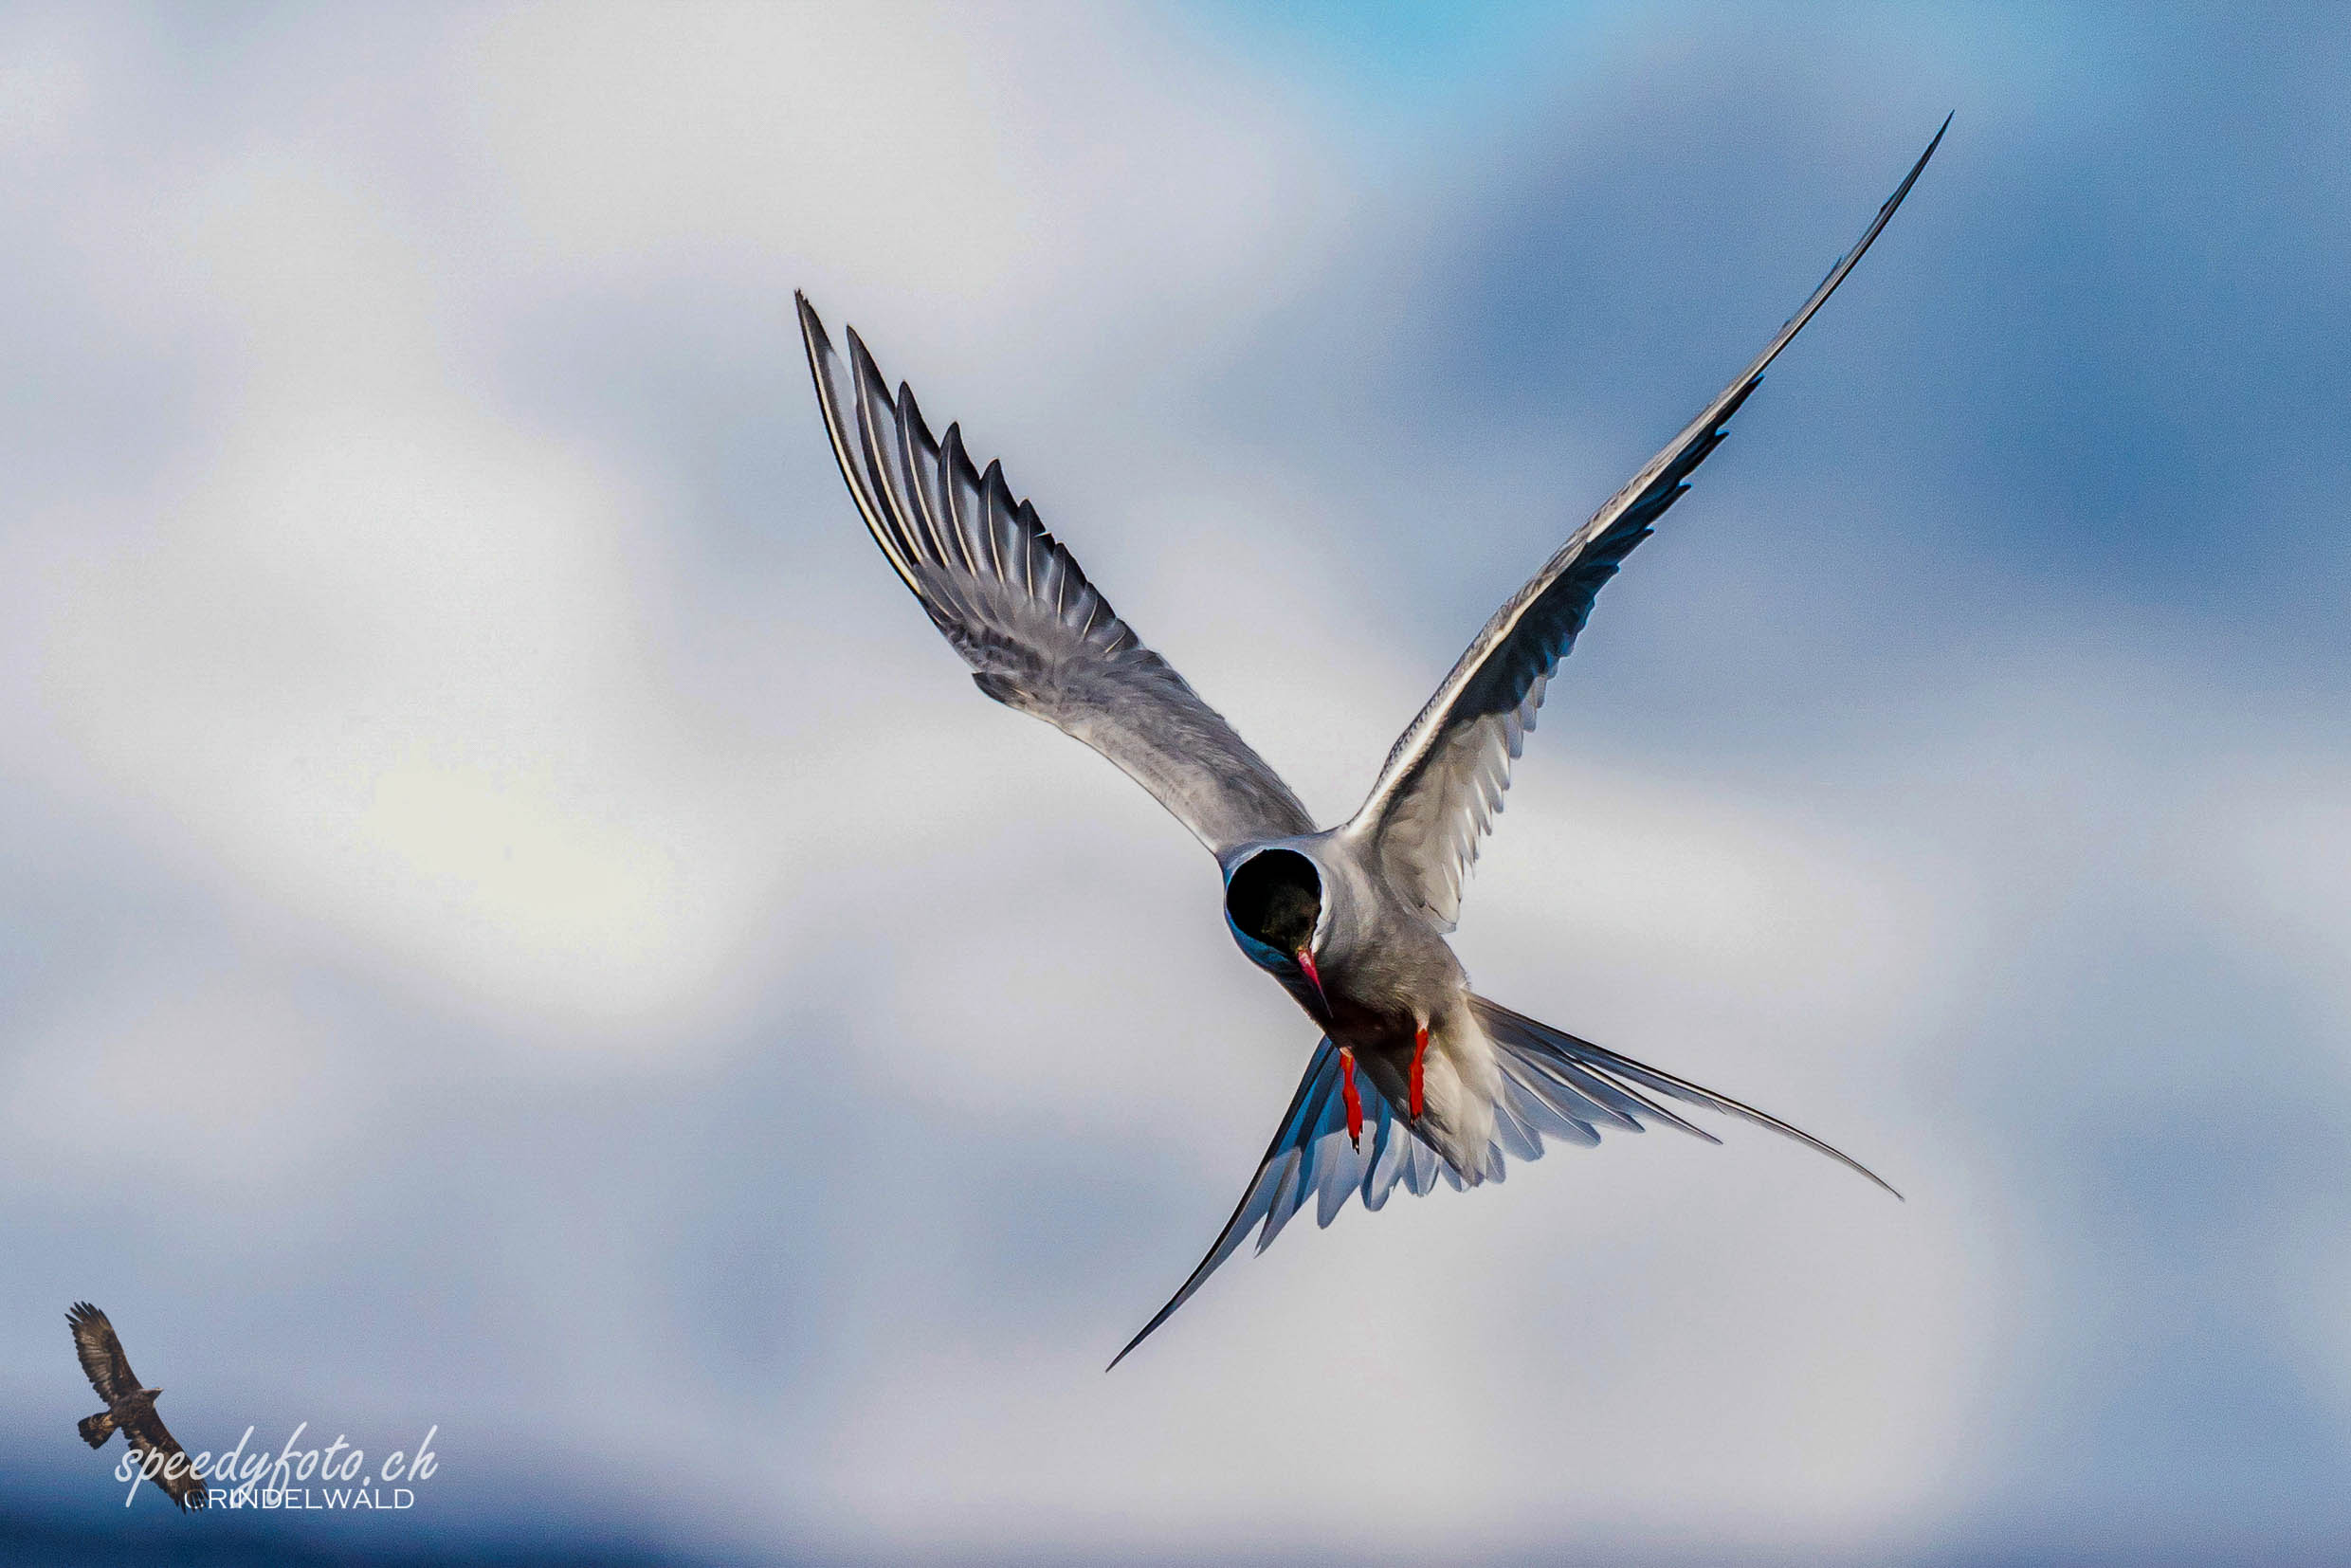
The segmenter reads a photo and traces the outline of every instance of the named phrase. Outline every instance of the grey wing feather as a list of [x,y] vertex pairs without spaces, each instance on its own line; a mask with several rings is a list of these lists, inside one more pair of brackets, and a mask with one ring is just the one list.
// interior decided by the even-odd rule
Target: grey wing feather
[[855,332],[845,362],[804,297],[794,296],[818,399],[843,476],[879,547],[988,696],[1036,716],[1094,748],[1135,778],[1217,855],[1244,843],[1313,831],[1311,816],[1272,768],[1116,614],[1026,501],[1015,501],[997,463],[976,471],[954,425],[941,443],[927,428],[910,388],[902,384],[894,399]]
[[1257,1227],[1256,1251],[1262,1252],[1309,1201],[1315,1202],[1318,1224],[1328,1227],[1350,1195],[1358,1195],[1367,1210],[1378,1211],[1399,1184],[1415,1196],[1431,1189],[1441,1177],[1458,1189],[1463,1180],[1363,1074],[1357,1079],[1366,1116],[1360,1150],[1348,1140],[1339,1049],[1326,1037],[1318,1048],[1251,1181],[1212,1247],[1177,1291],[1109,1364],[1113,1368],[1189,1300],[1212,1272],[1238,1251]]
[[1351,830],[1369,838],[1392,884],[1439,930],[1450,931],[1457,921],[1464,881],[1507,787],[1511,767],[1535,721],[1548,680],[1583,629],[1596,593],[1685,489],[1690,475],[1722,438],[1728,421],[1759,383],[1765,370],[1842,282],[1898,209],[1947,130],[1948,119],[1862,236],[1757,358],[1621,489],[1491,618],[1394,746]]

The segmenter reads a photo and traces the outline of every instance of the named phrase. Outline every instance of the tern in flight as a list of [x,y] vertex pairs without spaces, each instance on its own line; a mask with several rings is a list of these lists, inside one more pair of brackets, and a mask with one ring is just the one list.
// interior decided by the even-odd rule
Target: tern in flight
[[976,469],[956,424],[935,439],[903,382],[894,395],[854,330],[844,361],[803,295],[797,308],[822,415],[847,488],[881,551],[991,699],[1042,719],[1094,748],[1144,787],[1209,848],[1223,877],[1226,923],[1244,955],[1280,982],[1324,1034],[1246,1192],[1206,1257],[1111,1365],[1164,1322],[1257,1228],[1260,1251],[1310,1199],[1326,1227],[1351,1194],[1376,1212],[1399,1184],[1412,1194],[1502,1179],[1506,1158],[1535,1159],[1546,1139],[1595,1145],[1604,1128],[1639,1132],[1651,1120],[1717,1141],[1663,1102],[1739,1116],[1801,1141],[1893,1191],[1850,1158],[1760,1110],[1606,1049],[1476,995],[1449,945],[1465,881],[1551,678],[1584,626],[1597,593],[1679,496],[1768,367],[1840,283],[1885,227],[1938,147],[1948,119],[1865,232],[1754,361],[1589,520],[1487,622],[1394,747],[1362,806],[1347,820],[1321,830],[1273,769],[1117,615],[1026,500],[1015,500],[998,463]]

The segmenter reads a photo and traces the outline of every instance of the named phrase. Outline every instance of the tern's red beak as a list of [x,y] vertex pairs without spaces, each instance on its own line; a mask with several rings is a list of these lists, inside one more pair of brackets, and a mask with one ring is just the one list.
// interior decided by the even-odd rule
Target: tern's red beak
[[1331,1012],[1329,1000],[1324,991],[1315,963],[1310,952],[1303,947],[1296,955],[1297,961],[1323,1005],[1326,1014]]

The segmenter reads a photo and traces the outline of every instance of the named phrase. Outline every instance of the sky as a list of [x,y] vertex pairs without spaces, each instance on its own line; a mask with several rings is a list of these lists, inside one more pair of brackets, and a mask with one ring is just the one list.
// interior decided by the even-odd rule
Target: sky
[[[2351,22],[2327,8],[1245,4],[1193,6],[0,8],[0,1532],[41,1547],[400,1558],[606,1551],[629,1560],[2326,1561],[2351,1545],[2351,642],[2344,634]],[[1949,137],[1881,242],[1770,375],[1555,678],[1455,939],[1485,994],[1794,1120],[1886,1175],[1907,1202],[1752,1128],[1557,1151],[1498,1186],[1355,1212],[1230,1266],[1114,1376],[1101,1370],[1214,1237],[1315,1042],[1220,928],[1214,868],[1150,799],[1079,745],[979,699],[861,529],[822,436],[789,302],[796,287],[1006,470],[1128,620],[1333,820],[1488,611],[1750,357],[1855,236],[1947,113]],[[189,1449],[350,1443],[441,1456],[409,1509],[180,1518],[70,1438],[90,1407],[61,1319],[82,1298],[105,1306]]]

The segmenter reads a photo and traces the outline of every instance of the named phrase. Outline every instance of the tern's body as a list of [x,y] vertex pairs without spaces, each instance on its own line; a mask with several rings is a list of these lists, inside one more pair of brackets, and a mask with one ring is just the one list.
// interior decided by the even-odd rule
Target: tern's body
[[1596,1144],[1602,1127],[1634,1132],[1656,1121],[1710,1138],[1661,1102],[1672,1100],[1746,1118],[1854,1162],[1767,1114],[1511,1012],[1474,994],[1449,943],[1465,879],[1551,677],[1581,630],[1598,591],[1680,494],[1769,364],[1844,279],[1890,217],[1940,142],[1941,131],[1867,231],[1763,352],[1495,613],[1393,749],[1363,806],[1348,820],[1321,830],[1272,769],[1121,620],[994,465],[976,470],[955,426],[935,440],[902,382],[894,398],[854,332],[845,365],[804,298],[799,316],[834,456],[879,547],[991,698],[1051,722],[1102,753],[1156,795],[1217,858],[1229,929],[1246,955],[1283,985],[1325,1034],[1250,1184],[1211,1252],[1127,1350],[1157,1327],[1259,1226],[1260,1250],[1310,1198],[1326,1225],[1351,1194],[1376,1210],[1399,1184],[1417,1194],[1442,1179],[1462,1187],[1503,1176],[1506,1158],[1536,1158],[1545,1139]]
[[[1344,826],[1313,835],[1244,848],[1235,865],[1280,853],[1295,854],[1312,865],[1321,892],[1321,916],[1307,950],[1314,957],[1314,976],[1275,970],[1291,995],[1388,1103],[1409,1107],[1414,1061],[1421,1063],[1422,1108],[1412,1126],[1467,1182],[1474,1184],[1486,1175],[1499,1078],[1494,1045],[1470,1011],[1467,975],[1444,935],[1400,897],[1366,848],[1364,837]],[[1231,911],[1228,912],[1237,937],[1247,937]]]

